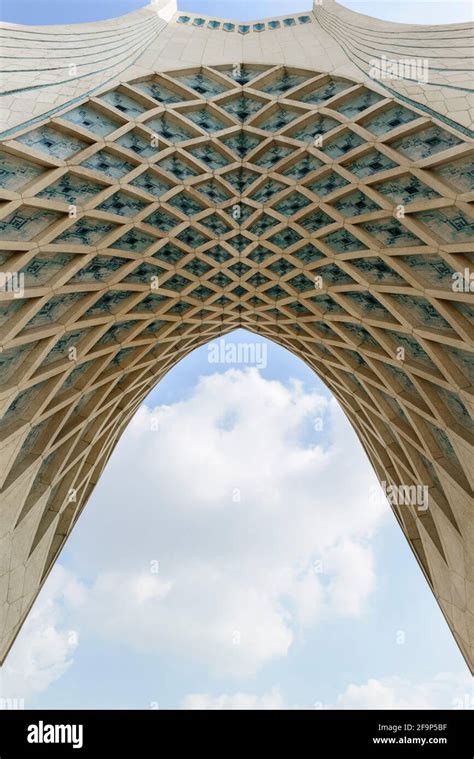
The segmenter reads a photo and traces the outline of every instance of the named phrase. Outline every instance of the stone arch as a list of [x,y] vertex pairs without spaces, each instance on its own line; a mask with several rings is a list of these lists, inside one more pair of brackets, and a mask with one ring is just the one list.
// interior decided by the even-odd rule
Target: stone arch
[[1,507],[2,559],[7,580],[2,617],[1,654],[4,658],[121,435],[143,398],[169,369],[193,349],[240,326],[277,342],[304,360],[334,393],[355,429],[380,481],[389,487],[428,488],[427,503],[391,501],[392,508],[465,657],[472,667],[472,441],[472,290],[469,275],[473,255],[472,188],[472,144],[451,126],[370,86],[345,78],[299,68],[246,63],[154,73],[122,84],[23,129],[2,144],[0,158],[3,203],[0,230],[4,297],[0,314]]

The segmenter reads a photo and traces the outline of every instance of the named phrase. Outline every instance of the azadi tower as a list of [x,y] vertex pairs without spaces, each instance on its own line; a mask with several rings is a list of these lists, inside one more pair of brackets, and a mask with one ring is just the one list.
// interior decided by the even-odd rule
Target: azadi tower
[[130,15],[94,24],[31,27],[4,24],[1,82],[0,208],[0,659],[4,658],[129,421],[159,379],[193,349],[241,327],[284,346],[312,368],[340,402],[385,489],[396,518],[471,670],[474,665],[473,338],[474,294],[473,151],[472,29],[469,25],[413,26],[385,22],[354,13],[329,0],[310,11],[248,24],[178,12],[174,3],[160,0]]

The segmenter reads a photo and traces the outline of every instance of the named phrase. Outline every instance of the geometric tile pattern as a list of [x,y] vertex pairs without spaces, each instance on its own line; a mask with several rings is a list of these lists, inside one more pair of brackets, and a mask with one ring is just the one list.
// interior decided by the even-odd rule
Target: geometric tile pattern
[[197,16],[179,15],[176,20],[178,24],[191,24],[195,27],[200,28],[206,28],[212,30],[222,30],[228,32],[237,32],[240,34],[247,34],[250,32],[261,32],[267,30],[271,31],[279,29],[283,27],[289,28],[293,27],[297,24],[306,24],[311,23],[312,17],[307,14],[303,14],[296,17],[288,17],[280,19],[274,19],[264,22],[258,22],[250,24],[240,24],[212,19],[207,19]]
[[0,146],[0,258],[6,284],[0,294],[0,463],[1,659],[5,657],[38,592],[87,501],[118,440],[140,403],[169,369],[197,347],[240,326],[279,343],[303,359],[329,387],[350,419],[381,482],[388,486],[428,487],[428,507],[391,501],[393,511],[470,667],[473,663],[473,456],[474,307],[469,275],[474,258],[473,145],[462,133],[353,80],[285,66],[222,64],[156,74],[119,85],[19,133]]

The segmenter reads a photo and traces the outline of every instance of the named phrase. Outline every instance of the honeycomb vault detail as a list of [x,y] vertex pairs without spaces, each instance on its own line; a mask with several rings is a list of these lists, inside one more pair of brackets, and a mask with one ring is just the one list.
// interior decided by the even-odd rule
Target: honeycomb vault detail
[[429,508],[392,504],[393,511],[470,667],[473,662],[473,615],[472,384],[474,375],[472,294],[464,276],[473,268],[473,145],[462,133],[359,82],[306,69],[249,63],[168,71],[134,79],[79,103],[3,142],[0,154],[0,268],[16,292],[0,292],[1,528],[1,578],[4,587],[0,654],[4,658],[121,435],[140,403],[166,372],[196,347],[242,326],[285,347],[312,367],[341,403],[381,481],[391,485],[427,485]]

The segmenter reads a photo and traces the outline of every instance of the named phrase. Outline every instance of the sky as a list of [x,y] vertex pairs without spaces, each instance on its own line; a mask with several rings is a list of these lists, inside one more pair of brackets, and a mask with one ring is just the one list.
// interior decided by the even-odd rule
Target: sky
[[[130,423],[0,672],[0,698],[23,698],[26,708],[186,708],[233,709],[474,708],[474,692],[468,670],[409,547],[379,490],[375,476],[356,436],[335,400],[311,370],[286,350],[240,330],[226,337],[227,345],[252,344],[259,362],[215,363],[212,344],[195,350],[159,383]],[[66,10],[88,20],[112,7],[122,14],[141,3],[40,3],[43,22],[59,21]],[[37,22],[38,3],[1,0],[4,19]],[[185,8],[224,16],[223,4],[186,1]],[[299,4],[271,2],[273,14],[302,8]],[[270,14],[269,3],[251,3],[260,18]],[[409,22],[414,4],[402,4]]]
[[[13,23],[34,24],[72,23],[101,20],[126,14],[147,5],[149,0],[80,0],[80,2],[66,2],[62,0],[0,0],[0,20]],[[391,0],[346,0],[342,4],[353,10],[382,19],[408,23],[435,24],[473,21],[473,6],[471,0],[400,0],[396,3]],[[262,18],[309,10],[313,4],[311,0],[230,0],[178,0],[178,10],[250,21]]]

